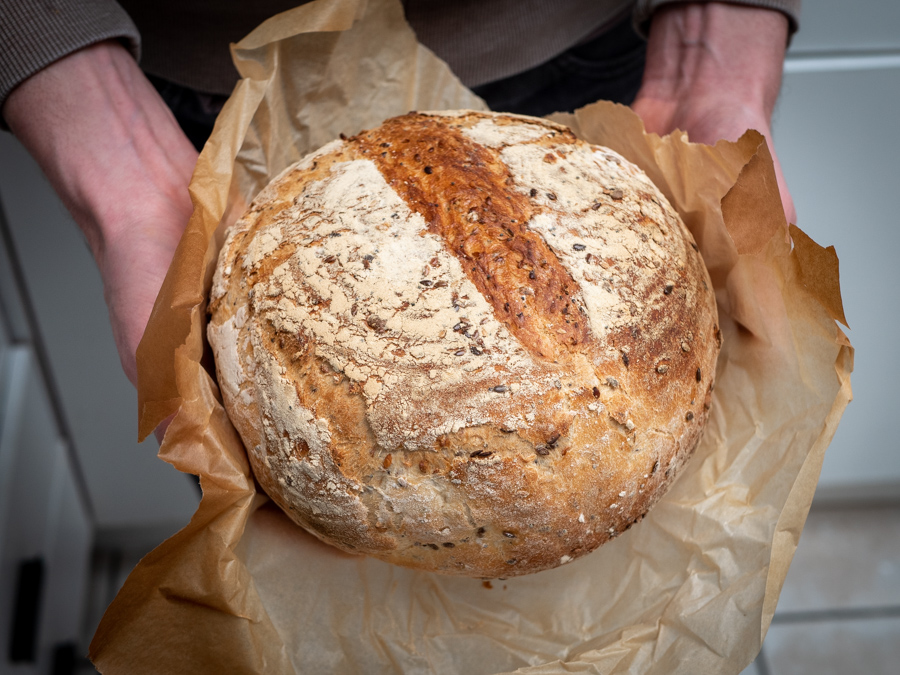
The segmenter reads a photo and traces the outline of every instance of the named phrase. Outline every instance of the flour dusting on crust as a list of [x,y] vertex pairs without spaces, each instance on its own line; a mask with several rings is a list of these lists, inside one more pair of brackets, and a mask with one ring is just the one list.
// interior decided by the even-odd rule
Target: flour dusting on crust
[[711,284],[688,231],[663,196],[639,169],[614,152],[578,141],[564,126],[524,117],[462,112],[407,115],[345,141],[334,141],[278,175],[226,237],[211,293],[209,337],[226,406],[245,442],[259,482],[296,522],[331,544],[423,569],[478,576],[509,576],[551,567],[577,558],[631,526],[659,498],[696,445],[708,412],[719,338]]

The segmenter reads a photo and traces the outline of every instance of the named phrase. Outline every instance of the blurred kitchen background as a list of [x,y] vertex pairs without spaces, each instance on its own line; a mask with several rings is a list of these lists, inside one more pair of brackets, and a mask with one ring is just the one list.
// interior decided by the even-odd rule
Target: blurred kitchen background
[[[797,206],[799,226],[822,245],[837,248],[850,339],[857,350],[853,386],[855,396],[828,451],[812,511],[760,658],[744,672],[748,675],[894,674],[900,671],[900,445],[894,425],[900,418],[900,356],[893,355],[900,329],[900,206],[900,131],[900,3],[893,0],[809,0],[804,4],[802,26],[791,47],[774,127],[777,150]],[[140,557],[188,522],[200,499],[196,483],[156,458],[157,442],[136,443],[136,394],[121,371],[108,324],[100,280],[84,240],[30,158],[11,135],[0,132],[0,674],[93,673],[83,655],[103,611]]]

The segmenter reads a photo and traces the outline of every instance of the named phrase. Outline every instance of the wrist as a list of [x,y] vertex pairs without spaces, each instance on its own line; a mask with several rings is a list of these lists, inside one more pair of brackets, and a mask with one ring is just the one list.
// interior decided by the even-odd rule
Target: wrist
[[769,120],[779,92],[789,26],[787,18],[779,12],[768,9],[720,3],[688,3],[666,4],[654,14],[648,43],[647,62],[640,96],[658,100],[723,102],[737,109],[744,108],[760,111]]

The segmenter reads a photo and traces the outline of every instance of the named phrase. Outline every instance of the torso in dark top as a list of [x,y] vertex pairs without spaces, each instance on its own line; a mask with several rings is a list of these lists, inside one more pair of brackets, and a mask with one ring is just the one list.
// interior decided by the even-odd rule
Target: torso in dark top
[[[403,0],[406,16],[421,41],[447,62],[466,85],[473,86],[504,78],[529,69],[548,60],[626,17],[635,0],[566,0],[562,2],[541,0]],[[200,91],[222,94],[230,93],[238,77],[231,60],[228,44],[241,39],[262,22],[274,15],[303,3],[293,0],[182,0],[176,2],[148,2],[144,0],[120,0],[142,35],[142,66],[148,73]]]

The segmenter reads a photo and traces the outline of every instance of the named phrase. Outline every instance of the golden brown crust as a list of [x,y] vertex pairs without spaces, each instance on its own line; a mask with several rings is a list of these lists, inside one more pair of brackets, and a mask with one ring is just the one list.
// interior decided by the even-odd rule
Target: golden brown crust
[[[371,157],[390,186],[424,219],[430,232],[444,238],[448,250],[459,259],[463,269],[514,336],[538,356],[553,359],[560,354],[560,345],[573,346],[585,341],[587,333],[583,309],[576,300],[577,286],[542,238],[526,226],[536,210],[526,194],[509,189],[515,180],[495,149],[486,147],[467,138],[456,125],[425,115],[410,115],[389,120],[374,133],[364,133],[347,141],[351,146],[358,145],[361,154]],[[522,287],[528,289],[534,305],[528,311],[520,299]],[[569,143],[575,138],[567,131]]]
[[214,283],[209,334],[224,399],[263,488],[300,524],[329,543],[407,566],[474,576],[511,576],[556,566],[594,549],[638,520],[664,491],[695,447],[706,419],[718,347],[715,304],[705,268],[683,223],[641,172],[611,151],[590,147],[556,124],[518,116],[463,112],[403,116],[353,138],[330,144],[273,180],[227,237]]

